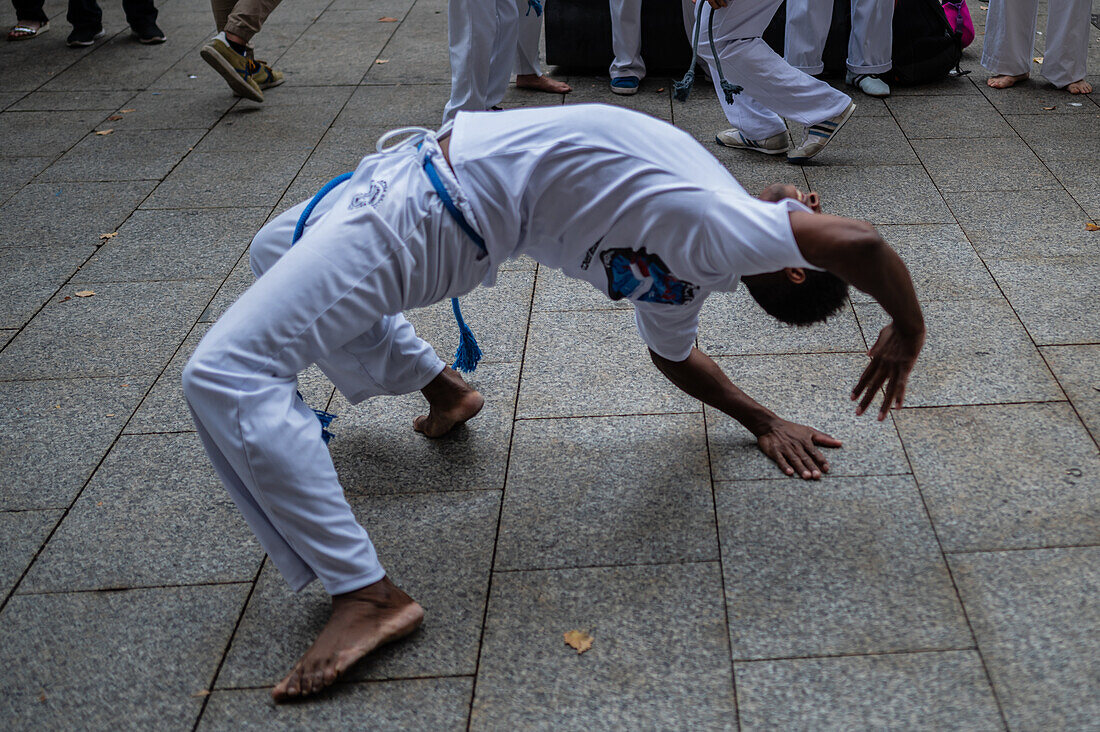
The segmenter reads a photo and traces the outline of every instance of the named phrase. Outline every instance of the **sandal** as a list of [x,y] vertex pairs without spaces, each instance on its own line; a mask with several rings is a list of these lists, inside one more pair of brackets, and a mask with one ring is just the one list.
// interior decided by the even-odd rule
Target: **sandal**
[[40,24],[36,27],[32,26],[33,21],[28,22],[19,22],[7,33],[7,41],[25,40],[33,38],[45,32],[49,29],[49,22],[47,21]]

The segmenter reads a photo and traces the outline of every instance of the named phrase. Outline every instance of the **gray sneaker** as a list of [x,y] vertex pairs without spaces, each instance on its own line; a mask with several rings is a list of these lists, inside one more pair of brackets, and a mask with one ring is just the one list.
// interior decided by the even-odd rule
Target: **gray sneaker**
[[789,137],[785,131],[761,140],[748,139],[738,128],[730,128],[716,134],[715,141],[724,146],[739,149],[753,150],[770,155],[780,154],[789,151]]
[[817,154],[827,145],[853,113],[857,106],[851,101],[842,113],[806,128],[806,135],[801,146],[789,152],[787,158],[789,162],[797,164],[804,163]]
[[873,97],[886,97],[890,95],[891,90],[887,83],[881,79],[878,74],[856,74],[850,71],[846,71],[846,83],[850,86],[858,87],[863,93]]

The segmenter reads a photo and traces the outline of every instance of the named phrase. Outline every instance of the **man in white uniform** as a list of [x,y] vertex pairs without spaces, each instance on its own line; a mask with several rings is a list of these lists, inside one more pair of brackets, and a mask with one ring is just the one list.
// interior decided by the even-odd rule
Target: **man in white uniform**
[[518,31],[518,11],[516,0],[448,0],[448,32],[451,73],[451,96],[445,107],[443,118],[445,123],[453,119],[458,110],[476,111],[490,110],[501,101],[507,89],[515,57]]
[[[851,0],[851,29],[848,48],[846,83],[859,89],[870,96],[883,97],[890,95],[889,85],[879,76],[892,68],[893,13],[895,0]],[[822,56],[832,20],[833,0],[787,0],[784,56],[789,63],[810,75],[820,74],[823,69]]]
[[840,442],[816,430],[781,419],[735,387],[712,360],[694,346],[699,310],[708,293],[745,283],[764,308],[792,323],[817,322],[844,305],[848,281],[874,296],[893,318],[871,352],[871,361],[852,393],[863,413],[883,385],[887,393],[878,418],[903,399],[905,384],[924,339],[923,319],[906,268],[869,224],[812,212],[791,186],[768,189],[773,203],[752,198],[712,156],[681,130],[636,112],[596,104],[462,115],[437,135],[425,130],[392,151],[364,158],[350,180],[333,189],[308,216],[303,237],[291,247],[293,229],[306,204],[290,209],[260,230],[253,245],[252,260],[261,276],[209,331],[184,370],[184,390],[204,445],[227,488],[283,577],[297,591],[317,577],[333,597],[333,615],[314,644],[272,692],[277,701],[317,692],[377,646],[414,631],[424,611],[386,577],[368,537],[349,509],[314,414],[296,394],[296,374],[315,362],[353,403],[372,395],[423,390],[430,413],[414,421],[415,429],[435,437],[477,414],[484,401],[416,335],[400,313],[494,282],[498,265],[523,253],[636,305],[636,323],[657,367],[684,391],[733,416],[757,435],[759,446],[788,475],[819,479],[829,466],[818,445],[838,447]]
[[[994,74],[986,82],[992,88],[1007,88],[1028,77],[1031,69],[1039,8],[1038,0],[990,0],[988,11],[981,64]],[[1072,94],[1089,94],[1093,89],[1085,78],[1089,39],[1091,0],[1050,0],[1047,17],[1045,50],[1042,61],[1042,73],[1055,87],[1064,88]]]
[[[712,80],[726,116],[733,127],[716,135],[716,141],[726,146],[774,155],[786,153],[789,162],[802,163],[819,153],[839,131],[855,109],[850,97],[827,84],[793,67],[771,49],[761,37],[783,0],[710,0],[700,16],[699,56],[707,62]],[[724,95],[710,45],[710,28],[712,15],[715,46],[726,78],[744,88],[729,101]],[[792,151],[784,117],[804,127],[804,139]]]

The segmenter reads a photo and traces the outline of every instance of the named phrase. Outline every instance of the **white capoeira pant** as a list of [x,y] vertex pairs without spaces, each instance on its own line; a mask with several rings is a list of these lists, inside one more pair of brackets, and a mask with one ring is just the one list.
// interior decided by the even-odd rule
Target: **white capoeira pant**
[[[989,0],[982,59],[982,65],[995,74],[1020,75],[1030,73],[1034,52],[1038,7],[1038,0]],[[1042,75],[1056,87],[1062,87],[1085,78],[1089,38],[1091,0],[1049,0],[1046,41],[1041,70]]]
[[642,0],[609,0],[612,34],[612,48],[614,57],[608,73],[612,79],[634,76],[641,80],[645,77],[646,69],[641,53],[641,22]]
[[448,0],[448,30],[451,73],[451,96],[445,108],[443,118],[445,123],[452,120],[458,110],[485,111],[498,104],[507,90],[516,53],[518,14],[517,0]]
[[[882,74],[892,69],[893,12],[895,0],[851,0],[851,29],[848,46],[847,69],[855,74]],[[809,74],[820,74],[823,69],[822,56],[831,24],[833,9],[833,0],[787,0],[784,57],[789,64]]]
[[[740,0],[715,11],[708,5],[702,10],[699,49],[699,56],[707,62],[715,88],[728,121],[748,138],[763,139],[786,131],[784,117],[805,126],[816,124],[843,112],[851,101],[850,97],[827,84],[793,67],[771,49],[761,37],[782,0]],[[727,79],[743,87],[742,93],[735,95],[733,104],[726,103],[709,43],[708,24],[712,12],[714,16],[714,42]]]
[[423,156],[430,153],[456,204],[476,228],[475,218],[431,135],[419,152],[410,146],[363,159],[352,178],[330,192],[310,215],[303,237],[291,247],[291,236],[305,202],[281,214],[258,233],[252,245],[252,264],[260,277],[205,335],[183,372],[184,390],[202,441],[222,481],[277,568],[295,591],[318,577],[332,596],[376,583],[385,574],[366,531],[357,522],[345,498],[314,412],[296,394],[297,374],[315,362],[352,403],[374,395],[419,391],[445,367],[429,345],[417,337],[400,311],[471,291],[487,276],[488,259],[449,216],[421,166]]
[[539,57],[539,45],[542,29],[542,16],[531,9],[527,0],[516,0],[519,13],[516,56],[514,69],[516,75],[530,75],[543,76]]

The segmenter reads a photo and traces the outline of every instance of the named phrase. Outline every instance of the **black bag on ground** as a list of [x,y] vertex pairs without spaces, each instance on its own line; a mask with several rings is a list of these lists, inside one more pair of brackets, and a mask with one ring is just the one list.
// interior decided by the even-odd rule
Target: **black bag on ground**
[[962,36],[951,27],[943,10],[940,0],[897,0],[893,17],[893,67],[887,76],[890,83],[904,86],[931,83],[943,79],[954,69],[963,74],[958,66],[962,55]]

